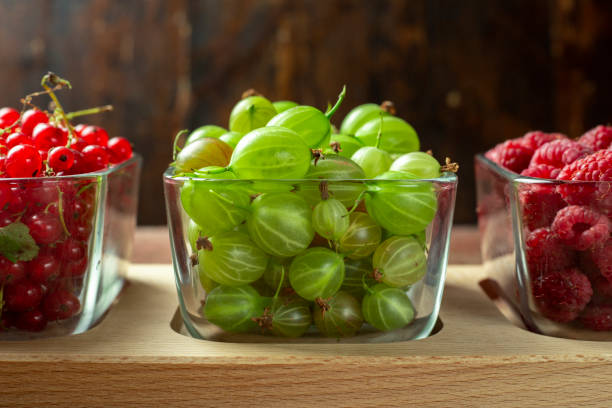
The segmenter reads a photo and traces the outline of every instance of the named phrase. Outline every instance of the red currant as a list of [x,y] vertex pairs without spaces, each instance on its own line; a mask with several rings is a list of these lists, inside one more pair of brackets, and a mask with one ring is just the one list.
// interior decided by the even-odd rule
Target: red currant
[[82,151],[87,167],[91,169],[90,171],[95,171],[103,169],[108,165],[109,161],[108,153],[105,148],[99,145],[90,145],[85,147]]
[[0,109],[0,128],[5,128],[10,126],[14,124],[20,117],[20,113],[16,110],[12,108],[8,107],[4,107]]
[[82,132],[88,125],[82,124],[77,124],[74,128],[74,130],[77,136],[80,137]]
[[61,238],[63,232],[61,224],[57,216],[45,212],[41,212],[25,218],[24,223],[28,226],[31,235],[38,244],[50,244],[55,242]]
[[4,227],[14,222],[14,216],[8,213],[8,212],[2,211],[4,212],[0,212],[0,227]]
[[34,147],[27,145],[19,145],[10,149],[7,155],[5,166],[6,166],[6,172],[9,177],[34,177],[38,175],[41,169],[42,161],[40,154]]
[[80,136],[88,145],[95,145],[106,146],[108,142],[109,137],[107,132],[103,128],[96,126],[90,125],[83,129]]
[[48,164],[53,170],[57,172],[62,171],[66,171],[70,169],[73,165],[75,156],[72,150],[66,147],[60,146],[62,147],[55,147],[49,150],[47,158]]
[[65,130],[54,126],[48,123],[39,123],[34,129],[32,135],[32,139],[36,147],[40,150],[47,150],[53,147],[66,145],[68,139],[68,135]]
[[47,255],[43,254],[28,263],[28,269],[31,281],[38,283],[47,284],[54,282],[60,275],[60,263],[54,255]]
[[86,248],[85,244],[73,238],[69,238],[61,244],[60,252],[62,259],[70,261],[78,261],[82,259],[86,254]]
[[21,330],[34,332],[38,332],[44,330],[47,324],[47,320],[43,313],[39,310],[32,310],[19,314],[15,319],[15,327]]
[[43,302],[42,308],[45,316],[51,321],[67,319],[77,313],[80,308],[80,303],[78,298],[70,292],[64,289],[58,289],[58,290],[46,296]]
[[41,301],[43,294],[43,290],[40,284],[27,281],[19,282],[13,285],[9,285],[4,288],[4,299],[6,303],[6,307],[12,311],[25,311],[36,307]]
[[11,190],[12,196],[10,201],[8,204],[7,211],[13,214],[18,213],[22,211],[26,208],[28,203],[24,196],[24,190],[20,186],[16,185],[12,185]]
[[6,145],[8,149],[10,149],[18,145],[22,144],[33,145],[33,143],[31,139],[21,132],[14,132],[7,137],[6,141]]
[[49,121],[47,114],[39,110],[35,109],[25,111],[21,119],[21,129],[24,134],[30,137],[36,125],[40,123],[45,123]]
[[0,210],[5,209],[12,198],[12,192],[9,184],[4,182],[0,182]]
[[108,143],[108,147],[110,152],[109,157],[111,163],[115,164],[120,163],[129,159],[132,155],[132,148],[128,140],[122,137],[115,137],[110,139]]
[[25,264],[20,261],[14,263],[2,256],[0,256],[0,285],[10,284],[14,284],[21,281],[26,278],[26,271]]
[[63,276],[76,278],[81,277],[86,273],[88,265],[88,257],[84,255],[84,257],[77,261],[69,262],[64,264],[62,274],[63,272]]

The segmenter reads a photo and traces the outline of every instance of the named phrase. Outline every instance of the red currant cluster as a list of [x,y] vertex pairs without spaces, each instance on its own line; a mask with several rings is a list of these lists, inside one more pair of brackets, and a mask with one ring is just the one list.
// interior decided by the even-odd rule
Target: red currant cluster
[[4,132],[0,138],[0,172],[6,177],[34,177],[48,175],[70,175],[87,173],[104,169],[111,165],[123,162],[132,156],[132,149],[128,140],[122,137],[115,137],[110,140],[106,130],[97,126],[79,124],[70,130],[61,124],[52,122],[52,117],[38,109],[27,110],[22,115],[13,108],[6,107],[0,109],[0,129],[10,129],[10,133]]
[[[2,316],[1,329],[15,327],[22,330],[35,331],[43,330],[49,321],[68,319],[80,310],[80,303],[77,296],[81,291],[83,278],[88,266],[88,243],[95,213],[96,187],[93,180],[79,181],[69,179],[60,181],[43,179],[17,183],[5,181],[0,181],[0,230],[6,234],[9,243],[15,241],[23,247],[28,241],[33,250],[15,259],[15,254],[9,251],[0,256],[0,285],[2,292],[3,307],[0,311]],[[28,236],[24,242],[18,239],[18,231],[9,228],[16,225],[24,226]]]
[[[55,104],[53,112],[46,112],[35,107],[21,112],[8,107],[0,108],[0,331],[14,327],[20,330],[43,331],[49,322],[63,321],[77,314],[81,307],[79,299],[90,254],[89,242],[96,211],[97,184],[95,178],[51,178],[45,176],[67,176],[99,171],[132,158],[132,148],[126,138],[116,137],[111,139],[102,127],[81,124],[73,127],[70,122],[71,118],[102,111],[108,108],[97,108],[65,114],[53,91],[70,84],[51,73],[44,77],[42,85]],[[23,104],[30,104],[31,97],[26,97]]]

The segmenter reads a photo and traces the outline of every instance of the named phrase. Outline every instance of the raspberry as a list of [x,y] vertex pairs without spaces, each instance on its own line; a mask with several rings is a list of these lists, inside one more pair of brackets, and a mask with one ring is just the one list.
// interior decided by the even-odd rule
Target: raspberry
[[525,184],[520,186],[519,198],[522,211],[522,217],[523,221],[529,230],[534,230],[538,228],[550,226],[554,219],[557,212],[567,205],[559,193],[557,193],[553,186],[538,184]]
[[600,125],[584,133],[578,140],[578,142],[583,145],[586,146],[594,151],[611,148],[612,146],[612,126],[606,126]]
[[534,150],[522,144],[520,140],[516,139],[509,140],[501,144],[499,148],[499,158],[498,164],[507,169],[514,172],[519,173],[528,167],[532,156],[534,152]]
[[561,209],[557,214],[552,224],[551,229],[559,238],[563,243],[575,249],[584,251],[597,245],[603,245],[609,238],[611,226],[609,219],[605,216],[588,207],[574,205]]
[[526,169],[521,172],[521,175],[530,177],[546,179],[556,179],[560,171],[560,169],[556,167],[550,165],[544,164],[535,164],[537,165],[530,166]]
[[558,175],[558,180],[577,181],[596,181],[599,183],[565,183],[558,186],[558,191],[569,204],[586,205],[592,205],[599,209],[605,213],[612,216],[612,185],[605,181],[612,181],[612,150],[601,150],[564,167]]
[[612,306],[608,305],[589,305],[581,315],[580,320],[584,327],[597,331],[607,331],[612,330]]
[[541,164],[545,164],[562,169],[564,166],[592,153],[592,150],[582,145],[575,141],[568,139],[560,139],[545,144],[539,147],[534,153],[530,163],[530,166]]
[[612,239],[608,239],[608,241],[602,246],[594,248],[591,252],[591,258],[601,274],[603,276],[609,281],[612,282]]
[[600,274],[597,274],[593,276],[589,276],[594,293],[590,303],[602,304],[606,303],[607,304],[611,303],[612,299],[612,283]]
[[567,136],[559,133],[547,133],[540,131],[532,131],[527,133],[520,139],[522,144],[534,151],[544,144],[558,139],[567,139]]
[[589,279],[575,267],[561,272],[555,272],[543,275],[534,280],[532,289],[535,301],[543,315],[554,321],[561,322],[568,322],[574,320],[589,302],[593,294],[593,291]]
[[573,251],[567,250],[549,228],[541,228],[533,231],[527,236],[526,243],[526,253],[530,276],[534,279],[544,274],[566,270],[575,264],[575,257]]

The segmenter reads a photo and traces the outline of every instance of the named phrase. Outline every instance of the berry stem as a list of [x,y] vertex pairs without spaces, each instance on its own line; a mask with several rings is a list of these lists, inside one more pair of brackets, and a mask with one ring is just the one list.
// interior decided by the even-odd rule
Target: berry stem
[[59,195],[58,200],[58,210],[59,214],[60,222],[63,228],[63,229],[67,236],[71,236],[64,219],[63,212],[63,202],[62,204],[63,193],[59,187],[57,187]]
[[445,165],[441,166],[440,171],[443,172],[450,172],[457,173],[459,168],[459,164],[457,163],[451,162],[451,159],[447,157],[445,160]]
[[173,160],[176,160],[176,157],[178,153],[182,150],[178,145],[179,140],[181,136],[187,133],[189,133],[189,130],[185,129],[183,129],[178,132],[175,137],[173,143]]
[[284,281],[285,273],[285,266],[283,265],[281,265],[281,275],[280,280],[273,298],[275,300],[277,299],[279,295]]
[[95,107],[77,111],[71,112],[66,114],[66,119],[71,120],[77,117],[96,114],[109,111],[113,111],[114,107],[111,105],[105,105],[103,106]]
[[383,114],[381,110],[380,117],[380,123],[379,130],[377,135],[375,148],[379,149],[381,143],[383,126]]
[[70,138],[68,142],[68,148],[70,145],[72,140],[77,140],[72,127],[59,100],[51,87],[47,85],[47,81],[51,86],[57,86],[66,87],[70,90],[72,88],[70,82],[62,78],[51,72],[49,72],[45,75],[44,75],[41,81],[41,85],[49,95],[53,101],[55,105],[55,112],[53,113],[59,114],[69,132]]
[[334,106],[329,109],[325,112],[326,119],[330,119],[340,106],[346,95],[346,85],[344,85],[340,94],[339,95],[337,100]]
[[365,190],[361,192],[357,198],[353,206],[348,212],[348,213],[344,215],[342,216],[347,216],[354,212],[356,210],[364,196],[366,192],[366,190]]
[[362,273],[362,285],[365,291],[366,290],[369,294],[373,294],[374,293],[372,289],[367,285],[365,281],[366,276],[365,272],[363,275]]

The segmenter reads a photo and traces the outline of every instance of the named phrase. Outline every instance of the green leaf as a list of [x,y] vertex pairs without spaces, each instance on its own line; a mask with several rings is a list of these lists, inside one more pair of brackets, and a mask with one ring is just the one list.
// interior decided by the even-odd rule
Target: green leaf
[[14,222],[4,227],[0,227],[0,253],[9,260],[14,263],[18,261],[29,261],[33,259],[37,256],[39,249],[31,235],[27,226],[20,222]]

